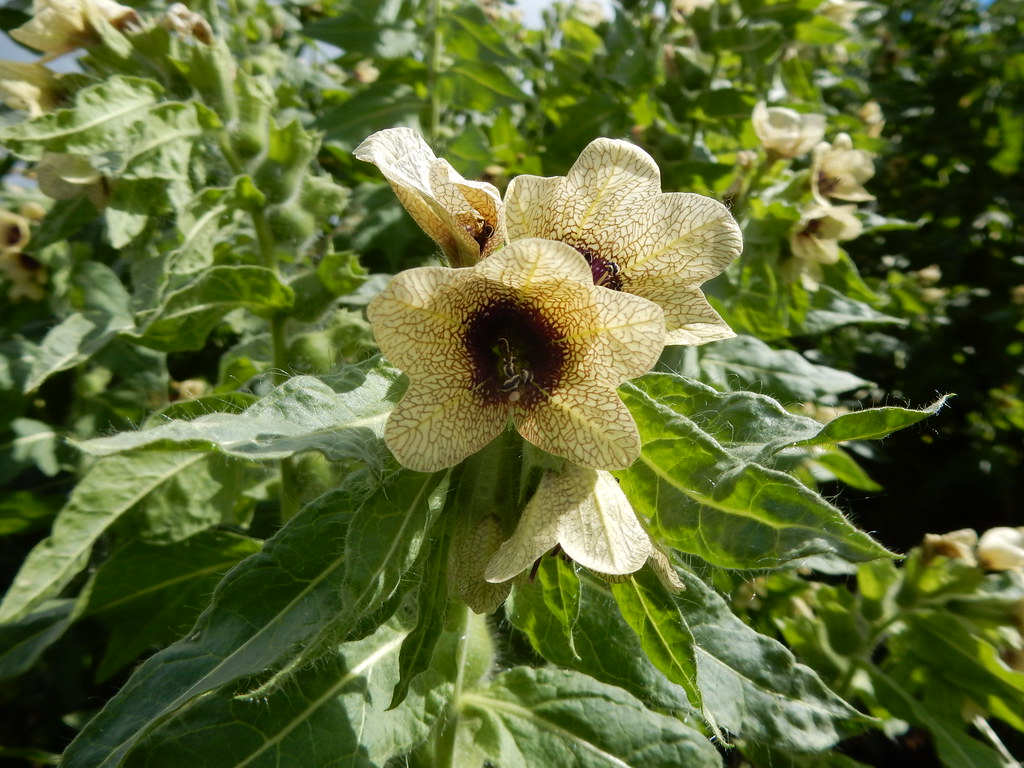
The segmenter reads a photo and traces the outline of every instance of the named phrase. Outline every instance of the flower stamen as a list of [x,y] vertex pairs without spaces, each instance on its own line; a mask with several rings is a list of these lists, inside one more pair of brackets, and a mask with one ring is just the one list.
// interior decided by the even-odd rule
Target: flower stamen
[[574,246],[582,254],[591,268],[594,284],[619,291],[624,287],[620,276],[621,270],[620,266],[615,262],[605,258],[585,246]]

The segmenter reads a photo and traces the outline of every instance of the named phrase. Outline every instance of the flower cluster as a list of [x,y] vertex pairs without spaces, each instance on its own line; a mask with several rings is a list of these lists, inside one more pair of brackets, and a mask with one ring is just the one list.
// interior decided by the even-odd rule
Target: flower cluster
[[816,289],[823,275],[822,266],[836,263],[840,257],[840,243],[859,237],[864,227],[856,215],[856,204],[834,205],[832,199],[850,203],[867,202],[875,199],[863,186],[874,174],[871,153],[854,148],[849,134],[839,133],[831,143],[823,141],[827,124],[823,114],[802,114],[787,108],[766,106],[764,102],[759,102],[752,113],[752,126],[767,153],[769,164],[781,159],[792,159],[811,152],[810,181],[811,201],[802,209],[800,218],[790,231],[789,238],[793,259],[783,265],[783,274],[789,280],[801,279],[809,290]]
[[[489,584],[506,582],[554,547],[598,573],[628,575],[650,561],[668,584],[675,584],[665,556],[656,548],[608,470],[625,469],[641,455],[638,429],[616,390],[620,383],[649,371],[667,345],[704,343],[734,335],[702,293],[699,285],[722,272],[743,248],[738,226],[722,203],[696,194],[661,192],[660,169],[642,149],[623,141],[599,139],[587,146],[565,177],[517,176],[503,195],[492,184],[464,179],[411,129],[399,128],[375,133],[354,150],[357,157],[377,165],[411,215],[443,251],[451,267],[427,266],[400,272],[371,303],[367,312],[382,353],[409,376],[409,387],[385,426],[385,441],[401,465],[423,472],[451,467],[486,446],[511,423],[525,440],[561,460],[546,471],[510,537],[492,547],[475,572]],[[473,587],[459,592],[477,610],[493,610],[495,593]]]

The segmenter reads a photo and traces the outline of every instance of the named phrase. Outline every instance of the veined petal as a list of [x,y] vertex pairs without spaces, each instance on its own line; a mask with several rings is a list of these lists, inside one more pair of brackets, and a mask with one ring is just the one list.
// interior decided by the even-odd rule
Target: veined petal
[[485,446],[500,433],[508,419],[508,408],[505,404],[483,405],[464,382],[452,382],[448,376],[420,377],[410,380],[409,388],[389,417],[385,429],[385,442],[400,464],[415,471],[430,472],[453,466]]
[[511,583],[492,583],[485,579],[485,570],[501,542],[501,524],[496,516],[489,514],[476,521],[457,525],[449,551],[448,565],[450,581],[456,594],[476,613],[487,614],[493,613],[507,598],[511,589]]
[[603,382],[579,381],[568,387],[548,393],[548,397],[529,409],[513,406],[513,420],[519,432],[524,438],[543,450],[583,466],[595,469],[622,469],[631,465],[639,456],[641,445],[636,425],[628,410],[615,391],[615,387]]
[[512,536],[502,544],[490,558],[483,573],[484,579],[492,583],[501,583],[509,580],[531,567],[534,562],[555,546],[558,542],[558,515],[548,506],[538,499],[545,481],[543,478],[536,493],[524,510]]
[[404,271],[394,277],[380,294],[371,301],[367,311],[377,343],[385,357],[407,373],[414,375],[422,370],[426,373],[452,372],[464,357],[460,350],[460,335],[468,308],[461,299],[459,289],[468,277],[462,271],[439,267],[423,267]]
[[[728,210],[716,200],[690,193],[661,194],[658,166],[642,149],[622,141],[599,139],[587,146],[565,178],[517,177],[511,181],[506,197],[506,221],[510,238],[540,237],[562,241],[578,250],[590,264],[592,282],[617,292],[631,293],[658,302],[665,311],[666,343],[697,343],[732,336],[722,320],[703,299],[695,306],[691,294],[701,283],[721,273],[742,251],[742,234]],[[683,304],[672,306],[676,297]]]
[[416,222],[442,249],[453,265],[459,266],[473,263],[502,244],[504,239],[504,212],[499,192],[494,186],[484,182],[468,181],[456,172],[446,160],[438,159],[419,134],[408,128],[394,128],[378,132],[365,139],[353,152],[357,158],[377,165],[391,185],[399,199]]
[[669,279],[642,283],[637,289],[636,293],[660,305],[664,310],[666,330],[665,344],[697,345],[727,338],[732,338],[735,334],[708,302],[701,289],[692,285],[679,284]]
[[575,501],[559,515],[558,540],[566,554],[576,562],[597,572],[612,575],[620,575],[636,572],[644,564],[653,551],[650,539],[637,518],[636,514],[614,478],[606,472],[596,472],[580,467],[569,466],[551,482],[550,496],[555,496],[559,491]]
[[545,282],[557,285],[569,281],[574,281],[590,289],[593,285],[590,268],[579,252],[563,243],[539,238],[527,238],[516,241],[516,249],[506,249],[502,259],[488,259],[477,265],[476,270],[481,276],[525,293]]
[[502,583],[525,570],[558,543],[567,555],[579,564],[606,575],[620,575],[636,572],[656,551],[625,496],[611,475],[567,463],[560,471],[545,472],[534,495],[527,505],[513,534],[491,558],[484,573],[485,580]]
[[650,248],[630,248],[631,254],[628,259],[620,262],[626,287],[631,281],[638,282],[655,278],[659,275],[671,276],[675,280],[697,285],[721,273],[742,252],[742,237],[738,226],[726,207],[716,200],[692,193],[672,193],[660,195],[645,211],[644,229],[649,233]]
[[[581,330],[575,337],[566,341],[581,341],[587,344],[577,353],[581,361],[572,380],[591,379],[603,379],[617,384],[645,373],[653,367],[663,351],[665,321],[663,311],[658,304],[635,295],[609,290],[596,291],[592,299],[597,309],[596,317],[592,326]],[[574,354],[570,351],[570,359],[574,359]]]
[[521,175],[512,180],[506,193],[506,218],[509,238],[542,237],[560,240],[573,245],[586,244],[596,248],[611,245],[623,236],[623,228],[636,227],[635,213],[640,201],[660,193],[660,171],[652,159],[641,149],[627,142],[602,138],[594,141],[585,148],[566,176],[545,178]]

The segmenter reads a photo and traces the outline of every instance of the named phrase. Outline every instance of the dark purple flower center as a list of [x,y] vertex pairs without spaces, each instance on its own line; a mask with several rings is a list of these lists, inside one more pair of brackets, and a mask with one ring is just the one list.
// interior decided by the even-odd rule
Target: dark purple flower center
[[8,247],[16,245],[20,242],[23,237],[21,226],[18,224],[12,224],[8,229],[6,236],[6,244]]
[[470,317],[465,334],[465,347],[472,363],[474,388],[485,403],[509,402],[528,406],[543,399],[561,380],[567,352],[560,340],[561,335],[551,320],[538,310],[511,297],[504,297],[490,302]]
[[622,282],[619,265],[615,262],[605,258],[585,246],[576,245],[576,249],[584,256],[591,268],[594,284],[616,290],[622,291]]
[[839,177],[830,176],[823,171],[819,171],[817,177],[817,183],[820,194],[827,197],[833,194],[839,186],[840,181]]

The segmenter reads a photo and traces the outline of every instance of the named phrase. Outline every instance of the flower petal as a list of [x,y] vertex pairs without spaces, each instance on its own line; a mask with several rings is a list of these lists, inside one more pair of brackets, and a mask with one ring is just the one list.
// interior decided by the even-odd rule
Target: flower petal
[[670,280],[645,283],[638,287],[636,293],[656,303],[664,309],[666,332],[664,339],[665,345],[698,345],[735,336],[733,331],[708,302],[700,288],[693,286],[680,285]]
[[492,583],[485,579],[485,572],[492,555],[498,548],[501,536],[501,523],[494,515],[489,514],[476,521],[460,521],[457,525],[449,551],[448,564],[449,578],[456,594],[476,613],[487,614],[493,613],[510,594],[511,584],[502,578],[503,583]]
[[594,291],[592,299],[597,310],[593,325],[567,341],[586,341],[586,348],[570,355],[570,359],[584,356],[570,381],[585,379],[602,379],[616,386],[624,380],[640,376],[652,368],[663,351],[665,322],[663,310],[655,303],[634,295],[605,289]]
[[526,410],[513,406],[513,419],[521,436],[543,450],[581,465],[595,469],[622,469],[631,465],[639,456],[641,445],[636,425],[628,410],[615,391],[615,387],[603,382],[589,381],[577,381],[567,388],[551,392],[548,397]]
[[720,274],[742,251],[742,237],[739,227],[726,207],[715,199],[691,193],[672,193],[659,195],[656,201],[645,210],[644,230],[648,233],[650,245],[638,244],[628,249],[633,255],[620,263],[626,283],[654,279],[659,275],[671,275],[677,281],[697,285]]
[[446,220],[447,214],[442,205],[433,199],[430,182],[430,171],[437,159],[433,152],[420,135],[410,128],[395,128],[378,132],[365,139],[354,151],[355,158],[375,164],[388,180],[402,204],[421,228],[449,255],[459,252],[457,238]]
[[551,484],[549,493],[553,497],[561,491],[567,499],[572,498],[574,503],[558,516],[558,540],[566,554],[579,564],[598,572],[610,575],[620,575],[636,572],[654,551],[650,539],[637,518],[636,514],[614,478],[606,472],[594,472],[580,467],[568,466]]
[[500,258],[492,258],[478,263],[475,271],[481,276],[525,293],[544,283],[562,284],[566,281],[574,281],[590,289],[593,285],[591,270],[579,252],[564,243],[538,238],[520,239],[500,253]]
[[442,375],[431,377],[421,376],[410,381],[409,388],[388,418],[384,435],[386,444],[400,464],[415,471],[432,472],[452,466],[484,447],[498,435],[508,420],[508,408],[502,404],[489,406],[480,403],[473,392],[461,381],[452,382],[450,377]]
[[534,496],[526,506],[511,537],[503,543],[490,558],[483,573],[484,579],[492,584],[508,581],[532,566],[534,562],[557,544],[558,517],[544,500],[541,492],[546,480],[542,479]]
[[575,245],[585,243],[595,248],[607,247],[622,235],[622,231],[636,226],[634,198],[641,200],[660,193],[660,171],[650,156],[640,148],[624,141],[601,138],[589,143],[565,177],[544,178],[521,176],[511,180],[506,196],[506,218],[509,237],[547,237]]
[[439,267],[423,267],[404,271],[394,277],[380,294],[371,301],[367,311],[377,343],[385,357],[408,374],[449,372],[465,357],[461,350],[461,334],[467,310],[459,289],[467,281],[465,271]]
[[536,560],[558,543],[569,557],[579,564],[610,576],[636,572],[654,552],[653,545],[612,475],[567,463],[562,470],[544,474],[533,497],[527,505],[513,534],[490,559],[484,575],[491,582],[505,581],[526,570]]
[[[400,201],[417,223],[442,249],[451,262],[456,265],[471,264],[503,243],[505,230],[503,208],[499,192],[493,185],[483,182],[468,181],[456,172],[446,160],[438,159],[420,135],[410,128],[394,128],[377,132],[366,139],[353,151],[356,158],[377,165],[394,190]],[[485,232],[484,226],[490,227],[490,233]]]

